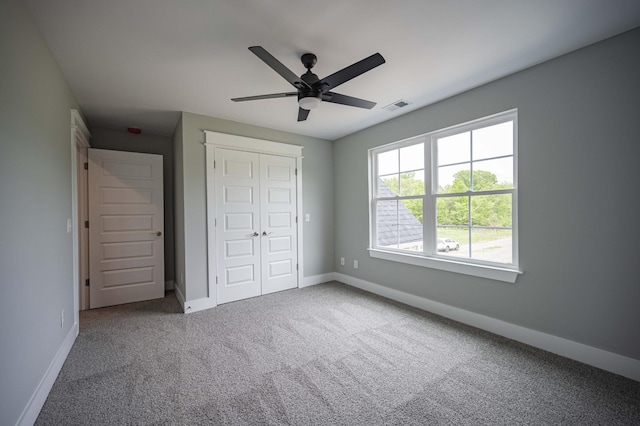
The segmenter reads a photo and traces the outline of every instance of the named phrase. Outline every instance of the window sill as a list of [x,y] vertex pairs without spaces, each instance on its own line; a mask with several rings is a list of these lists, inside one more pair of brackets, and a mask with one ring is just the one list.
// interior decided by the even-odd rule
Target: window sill
[[462,274],[491,279],[511,283],[515,283],[517,276],[523,272],[515,269],[504,268],[466,263],[453,260],[400,253],[372,248],[368,249],[370,257],[408,264]]

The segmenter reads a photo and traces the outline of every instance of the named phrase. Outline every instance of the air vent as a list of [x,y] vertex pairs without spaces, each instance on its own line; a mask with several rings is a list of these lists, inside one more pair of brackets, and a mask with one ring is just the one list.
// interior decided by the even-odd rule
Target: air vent
[[405,107],[411,103],[403,99],[400,100],[396,101],[382,108],[383,109],[389,111],[394,111],[401,108]]

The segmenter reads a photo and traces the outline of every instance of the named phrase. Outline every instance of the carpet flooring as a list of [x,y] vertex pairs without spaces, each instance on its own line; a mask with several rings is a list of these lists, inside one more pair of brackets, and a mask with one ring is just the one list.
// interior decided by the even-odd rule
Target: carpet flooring
[[222,305],[213,309],[184,315],[173,295],[157,300],[81,312],[79,335],[39,415],[36,425],[260,425],[617,425],[640,425],[640,383],[588,366],[337,283],[333,282]]

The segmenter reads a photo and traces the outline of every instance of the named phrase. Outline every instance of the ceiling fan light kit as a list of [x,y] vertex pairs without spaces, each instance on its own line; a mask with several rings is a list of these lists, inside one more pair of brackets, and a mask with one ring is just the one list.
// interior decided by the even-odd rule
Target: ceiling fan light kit
[[298,121],[305,121],[309,115],[309,111],[318,107],[322,101],[368,109],[373,108],[377,103],[333,92],[332,89],[384,63],[384,59],[378,52],[320,80],[311,70],[317,62],[317,56],[311,53],[306,53],[301,56],[302,65],[308,70],[299,77],[290,70],[263,48],[259,46],[253,46],[248,49],[296,88],[297,92],[289,92],[236,98],[230,99],[235,102],[297,96],[299,108]]
[[317,108],[320,104],[322,100],[320,96],[307,96],[303,97],[300,97],[298,100],[299,107],[308,110],[312,110]]

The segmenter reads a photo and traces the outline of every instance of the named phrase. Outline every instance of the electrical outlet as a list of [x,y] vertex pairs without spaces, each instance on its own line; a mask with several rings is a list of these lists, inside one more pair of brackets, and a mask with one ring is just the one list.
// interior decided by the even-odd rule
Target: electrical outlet
[[343,267],[345,264],[345,259],[346,258],[342,257],[340,259],[340,263]]
[[305,215],[305,222],[310,222],[310,214],[308,213],[306,214]]
[[353,264],[354,269],[358,269],[358,262],[359,261],[355,260],[354,259]]
[[64,326],[64,310],[61,310],[60,321],[60,325],[62,329]]

